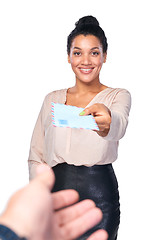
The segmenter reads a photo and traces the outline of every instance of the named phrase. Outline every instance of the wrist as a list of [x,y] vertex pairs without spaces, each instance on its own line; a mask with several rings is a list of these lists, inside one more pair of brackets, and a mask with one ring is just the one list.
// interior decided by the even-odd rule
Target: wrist
[[[3,228],[3,232],[5,229],[5,228],[9,230],[5,230],[11,233],[11,232],[14,233],[10,235],[14,235],[18,237],[16,238],[12,238],[14,239],[12,240],[17,239],[24,239],[26,240],[28,237],[27,231],[26,231],[22,220],[22,223],[18,222],[17,221],[15,218],[12,218],[11,214],[8,218],[4,213],[0,218],[0,223],[1,229]],[[8,240],[13,239],[11,238],[4,238],[4,240]],[[3,225],[4,227],[2,227]],[[3,240],[3,237],[2,239]],[[1,238],[0,239],[1,240]]]

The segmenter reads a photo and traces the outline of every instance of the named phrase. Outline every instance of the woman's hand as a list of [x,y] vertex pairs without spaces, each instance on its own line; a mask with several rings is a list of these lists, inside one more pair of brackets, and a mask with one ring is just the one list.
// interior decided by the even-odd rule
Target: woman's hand
[[107,136],[108,133],[110,129],[111,119],[111,113],[109,109],[103,104],[99,103],[96,103],[89,107],[84,109],[84,111],[79,114],[82,116],[89,115],[90,113],[94,117],[97,124],[99,128],[99,131],[96,131],[99,135],[103,137]]

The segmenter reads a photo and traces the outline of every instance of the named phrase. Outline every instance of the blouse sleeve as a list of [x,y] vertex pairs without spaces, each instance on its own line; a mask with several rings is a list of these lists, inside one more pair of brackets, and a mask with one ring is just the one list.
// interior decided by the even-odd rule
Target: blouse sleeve
[[45,163],[43,155],[44,143],[44,134],[45,136],[44,129],[44,123],[45,113],[46,97],[45,99],[42,106],[36,123],[32,136],[30,147],[30,149],[28,161],[29,173],[29,179],[31,180],[35,175],[35,170],[38,164]]
[[113,100],[112,104],[110,108],[111,114],[111,123],[109,132],[105,139],[109,141],[118,141],[124,136],[128,123],[128,118],[131,106],[131,97],[130,93],[126,90],[124,89],[120,89],[117,93]]

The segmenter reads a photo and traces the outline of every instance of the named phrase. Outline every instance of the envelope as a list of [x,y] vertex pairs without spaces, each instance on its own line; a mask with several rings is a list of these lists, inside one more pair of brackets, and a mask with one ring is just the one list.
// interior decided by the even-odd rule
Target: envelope
[[75,128],[84,129],[95,130],[99,130],[98,126],[93,116],[91,115],[83,116],[79,116],[79,114],[85,109],[73,106],[57,103],[52,102],[52,120],[53,126],[58,127],[64,127]]

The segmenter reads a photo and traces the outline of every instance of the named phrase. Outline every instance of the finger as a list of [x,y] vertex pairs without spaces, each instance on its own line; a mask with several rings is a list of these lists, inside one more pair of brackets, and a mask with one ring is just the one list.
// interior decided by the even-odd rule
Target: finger
[[94,118],[100,130],[100,131],[106,129],[107,127],[107,130],[110,126],[110,122],[111,124],[110,117],[109,119],[105,116],[95,116]]
[[81,216],[88,211],[93,208],[95,208],[95,204],[92,200],[86,199],[88,200],[84,200],[72,206],[57,212],[58,218],[59,223],[62,225],[67,223],[68,222],[72,221],[77,218]]
[[101,127],[101,125],[105,126],[106,122],[106,121],[105,117],[101,116],[94,116],[94,118],[97,124],[99,124]]
[[32,181],[36,183],[41,183],[50,190],[52,189],[55,182],[55,176],[52,169],[46,164],[42,164],[38,166],[36,170],[36,176]]
[[96,225],[101,221],[102,217],[102,213],[100,209],[98,208],[93,208],[81,216],[79,218],[75,219],[62,227],[61,230],[63,234],[63,236],[68,236],[68,239],[74,239],[85,233],[87,231]]
[[78,201],[79,197],[79,195],[77,191],[73,190],[69,189],[71,190],[63,190],[56,192],[52,194],[53,198],[54,210],[57,210],[63,208],[72,204],[73,204]]
[[108,234],[105,230],[101,229],[99,230],[98,230],[92,234],[89,238],[86,239],[88,240],[107,240],[108,238]]
[[95,115],[94,114],[98,111],[98,106],[95,104],[89,107],[84,109],[80,114],[80,116],[85,116],[91,114]]

